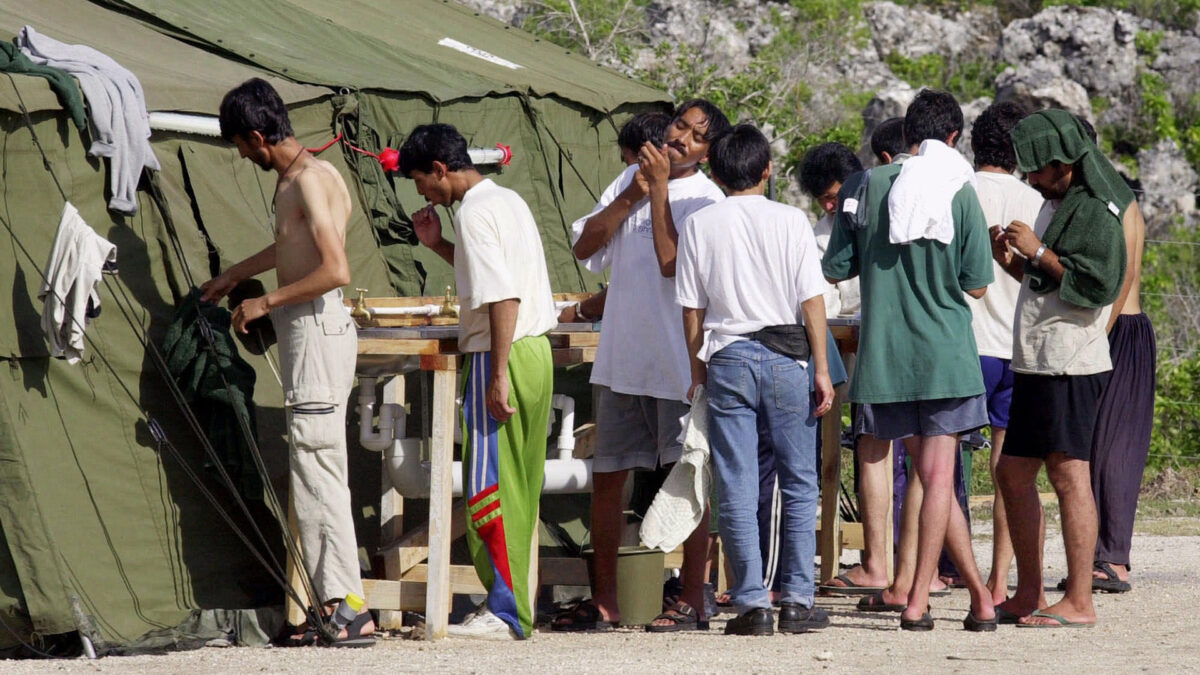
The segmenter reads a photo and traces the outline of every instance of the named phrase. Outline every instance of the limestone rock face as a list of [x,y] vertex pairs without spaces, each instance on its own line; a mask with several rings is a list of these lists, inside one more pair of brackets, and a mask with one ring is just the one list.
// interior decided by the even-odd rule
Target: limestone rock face
[[950,19],[917,7],[903,7],[887,1],[865,4],[862,11],[871,30],[873,43],[883,59],[893,52],[911,60],[931,53],[952,57],[966,53],[989,54],[995,50],[999,36],[1000,22],[994,10],[967,12]]
[[1159,46],[1159,50],[1151,65],[1152,69],[1162,75],[1167,82],[1174,104],[1178,106],[1184,103],[1188,97],[1200,91],[1200,37],[1194,34],[1186,34],[1174,32],[1166,32]]
[[1031,111],[1049,107],[1060,108],[1094,121],[1087,90],[1079,83],[1067,77],[1043,62],[1035,62],[1028,65],[1023,64],[1005,69],[997,78],[996,85],[997,89],[996,101],[1012,100],[1022,104]]
[[1150,228],[1159,231],[1165,230],[1173,217],[1179,214],[1187,214],[1196,210],[1197,190],[1200,185],[1196,171],[1189,164],[1183,152],[1174,141],[1169,139],[1158,142],[1155,146],[1142,149],[1138,154],[1139,176],[1144,192],[1141,201],[1141,208]]

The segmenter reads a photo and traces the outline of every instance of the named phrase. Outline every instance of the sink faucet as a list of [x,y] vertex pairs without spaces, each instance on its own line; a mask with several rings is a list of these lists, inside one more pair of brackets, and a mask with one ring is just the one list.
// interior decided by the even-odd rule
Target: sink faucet
[[372,320],[372,314],[367,305],[365,295],[368,289],[364,288],[356,288],[357,297],[353,302],[353,307],[350,313],[355,320],[361,319],[364,323]]
[[445,291],[445,295],[444,300],[438,315],[444,317],[448,317],[459,318],[459,309],[452,303],[451,286],[447,285]]

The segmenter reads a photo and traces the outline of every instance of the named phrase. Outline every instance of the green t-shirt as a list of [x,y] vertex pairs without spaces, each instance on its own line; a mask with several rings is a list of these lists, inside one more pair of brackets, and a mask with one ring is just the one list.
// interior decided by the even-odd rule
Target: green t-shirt
[[866,197],[865,221],[857,230],[842,208],[855,180],[849,180],[839,196],[839,209],[822,266],[826,277],[839,280],[860,276],[862,320],[856,368],[850,390],[850,399],[863,403],[882,403],[975,396],[985,391],[971,323],[972,316],[963,291],[987,286],[994,280],[987,224],[974,189],[967,183],[953,197],[954,238],[949,245],[925,238],[905,245],[890,244],[887,196],[901,168],[894,164],[872,169]]

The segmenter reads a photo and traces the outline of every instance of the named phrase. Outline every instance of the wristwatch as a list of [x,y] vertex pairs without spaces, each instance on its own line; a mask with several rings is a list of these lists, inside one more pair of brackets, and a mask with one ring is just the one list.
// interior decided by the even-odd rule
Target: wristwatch
[[581,302],[576,302],[574,305],[574,311],[577,319],[584,322],[594,322],[594,320],[583,313],[582,309]]
[[1040,267],[1040,261],[1042,257],[1047,249],[1047,247],[1043,242],[1036,251],[1032,259],[1033,265]]

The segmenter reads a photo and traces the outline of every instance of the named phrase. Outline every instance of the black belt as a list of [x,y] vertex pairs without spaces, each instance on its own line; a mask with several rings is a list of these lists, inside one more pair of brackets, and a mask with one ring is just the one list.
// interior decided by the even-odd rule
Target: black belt
[[808,360],[812,354],[805,326],[798,324],[782,325],[768,326],[749,334],[745,334],[745,337],[758,342],[768,349],[779,354],[800,360]]

